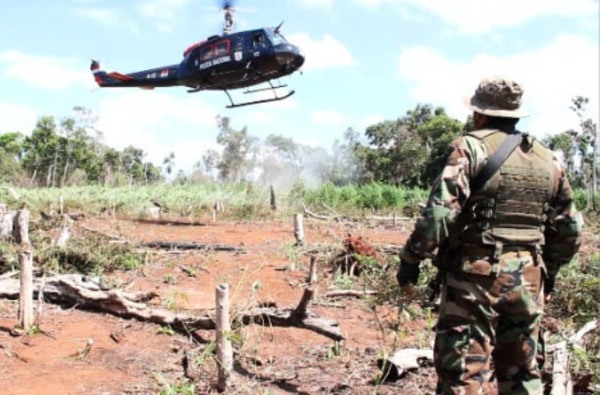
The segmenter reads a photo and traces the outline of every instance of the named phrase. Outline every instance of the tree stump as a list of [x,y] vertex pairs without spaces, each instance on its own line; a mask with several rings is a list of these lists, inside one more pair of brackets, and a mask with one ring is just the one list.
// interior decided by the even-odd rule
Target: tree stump
[[222,283],[216,289],[216,334],[218,374],[218,380],[217,389],[221,392],[225,391],[230,376],[233,369],[233,351],[230,337],[231,331],[229,308],[229,288],[228,284]]

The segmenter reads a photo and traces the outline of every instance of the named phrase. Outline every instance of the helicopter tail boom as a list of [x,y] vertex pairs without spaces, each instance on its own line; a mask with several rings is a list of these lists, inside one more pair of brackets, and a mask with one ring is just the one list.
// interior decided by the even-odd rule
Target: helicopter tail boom
[[93,60],[90,69],[94,76],[96,83],[101,87],[139,87],[145,89],[151,89],[158,87],[178,85],[177,81],[178,77],[177,65],[163,67],[136,72],[125,74],[117,72],[107,72],[102,70],[98,61]]

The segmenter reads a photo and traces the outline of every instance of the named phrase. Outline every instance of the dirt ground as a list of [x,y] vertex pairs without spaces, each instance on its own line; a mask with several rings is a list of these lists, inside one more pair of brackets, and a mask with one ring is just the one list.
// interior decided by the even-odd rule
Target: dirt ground
[[[106,314],[44,304],[40,325],[42,333],[14,336],[10,332],[16,324],[17,301],[0,300],[0,394],[24,395],[85,394],[184,394],[183,389],[194,381],[196,393],[216,393],[216,364],[212,354],[215,331],[198,331],[196,339],[171,332],[154,324],[124,319]],[[370,227],[305,220],[305,246],[296,247],[292,221],[234,222],[188,225],[101,219],[88,219],[78,224],[107,233],[125,235],[129,240],[191,242],[242,247],[243,253],[207,251],[149,252],[146,265],[136,270],[108,274],[105,282],[128,291],[154,291],[161,296],[148,303],[154,307],[182,311],[214,311],[216,286],[222,282],[230,285],[231,304],[236,312],[263,303],[274,303],[281,308],[293,308],[298,304],[306,283],[311,249],[324,251],[330,246],[339,250],[347,233],[362,237],[374,246],[402,246],[409,230],[402,228]],[[395,320],[395,311],[378,310],[376,315],[363,300],[352,298],[329,299],[318,296],[329,289],[342,287],[320,266],[319,277],[310,311],[323,317],[337,320],[346,339],[337,346],[331,339],[305,329],[250,325],[241,329],[236,342],[235,373],[227,392],[233,394],[345,394],[432,393],[435,374],[431,367],[424,367],[395,382],[378,384],[377,358],[392,345],[394,331],[386,326]],[[400,344],[414,347],[433,338],[426,322],[407,323]],[[82,358],[79,354],[89,342],[93,342],[89,353]]]

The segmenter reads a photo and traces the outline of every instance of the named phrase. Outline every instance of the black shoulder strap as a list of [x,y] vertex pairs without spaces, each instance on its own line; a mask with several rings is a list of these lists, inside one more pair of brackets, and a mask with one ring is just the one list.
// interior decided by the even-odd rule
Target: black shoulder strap
[[480,190],[484,185],[498,170],[511,153],[521,144],[523,137],[520,132],[516,132],[507,135],[498,148],[488,159],[488,160],[482,169],[472,181],[471,184],[471,192]]

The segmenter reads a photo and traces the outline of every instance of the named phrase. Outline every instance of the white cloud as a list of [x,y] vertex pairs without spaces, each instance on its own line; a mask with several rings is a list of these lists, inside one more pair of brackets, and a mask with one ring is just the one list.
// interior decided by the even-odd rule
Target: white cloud
[[137,8],[143,15],[156,21],[157,27],[160,31],[167,32],[171,32],[179,16],[183,11],[184,8],[189,4],[189,0],[150,0],[138,4]]
[[0,52],[0,66],[4,66],[4,72],[7,76],[15,78],[34,86],[51,89],[62,89],[67,88],[73,85],[82,85],[90,88],[93,87],[93,79],[87,68],[83,68],[74,61],[66,59],[54,57],[36,56],[27,55],[18,51],[11,50]]
[[289,41],[296,45],[298,45],[305,54],[306,58],[306,62],[303,66],[303,70],[314,70],[335,67],[351,66],[354,62],[351,53],[344,45],[334,38],[326,33],[321,40],[315,40],[305,33],[299,33],[288,36]]
[[4,103],[0,103],[0,112],[1,126],[0,133],[11,132],[20,132],[24,134],[30,134],[36,124],[38,116],[34,110],[26,106]]
[[599,104],[599,65],[597,45],[581,38],[566,35],[557,38],[546,46],[528,52],[518,53],[504,57],[481,54],[464,63],[452,61],[433,49],[425,47],[413,47],[402,52],[399,58],[399,77],[413,84],[410,94],[412,99],[422,103],[430,103],[443,106],[449,114],[461,120],[465,119],[469,112],[462,103],[464,98],[472,94],[481,78],[491,75],[503,75],[516,80],[524,86],[524,106],[531,114],[531,118],[524,120],[530,132],[537,135],[553,134],[577,126],[575,115],[569,109],[571,98],[578,95],[590,98],[589,109],[597,109]]
[[99,120],[97,127],[104,135],[104,143],[117,149],[122,149],[129,145],[143,149],[148,155],[146,159],[158,165],[171,152],[175,153],[177,167],[185,167],[188,171],[198,159],[203,151],[214,143],[217,130],[216,118],[217,112],[214,108],[207,105],[197,96],[188,96],[181,98],[157,91],[137,91],[119,92],[103,91],[109,96],[101,100],[97,113]]
[[403,13],[407,12],[406,6],[410,4],[417,7],[425,9],[437,16],[447,23],[456,27],[463,33],[487,33],[498,27],[518,26],[538,17],[551,15],[572,17],[577,16],[598,17],[598,0],[573,0],[569,1],[559,0],[532,0],[528,1],[516,0],[505,0],[501,1],[493,0],[354,0],[355,3],[365,7],[375,8],[386,5],[394,6],[396,10]]
[[307,8],[322,9],[329,9],[333,8],[334,4],[334,0],[301,0],[296,3],[302,6]]
[[344,116],[338,112],[329,110],[323,110],[314,112],[311,116],[311,120],[314,124],[323,125],[343,125],[346,121]]
[[559,0],[533,0],[529,1],[515,0],[408,0],[355,0],[355,3],[373,8],[385,5],[395,6],[399,10],[405,10],[406,3],[411,3],[415,6],[426,9],[436,15],[447,23],[455,26],[464,33],[484,33],[489,32],[498,27],[518,26],[537,17],[550,15],[563,16],[591,16],[597,19],[598,11],[598,0],[573,0],[569,1]]

